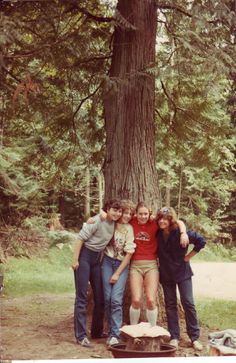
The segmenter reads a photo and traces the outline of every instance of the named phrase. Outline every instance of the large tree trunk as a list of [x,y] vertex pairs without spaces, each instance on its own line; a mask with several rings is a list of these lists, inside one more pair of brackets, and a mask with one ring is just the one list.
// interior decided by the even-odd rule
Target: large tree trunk
[[[136,202],[143,200],[149,204],[155,212],[160,202],[157,180],[157,173],[155,163],[155,132],[154,115],[155,105],[154,101],[155,91],[155,78],[147,69],[155,63],[155,52],[157,25],[157,14],[156,1],[148,0],[119,0],[117,7],[120,26],[116,26],[113,42],[113,51],[111,68],[104,92],[104,103],[106,135],[106,155],[104,165],[105,187],[105,200],[116,197],[123,198],[128,198]],[[128,311],[130,303],[129,285],[128,283],[124,305],[124,321],[128,322]],[[161,303],[159,321],[163,319],[163,305]],[[143,313],[141,320],[146,319]],[[158,300],[162,299],[161,293]]]
[[157,174],[155,164],[155,141],[154,108],[155,81],[154,76],[145,70],[155,62],[155,53],[157,18],[156,2],[151,0],[119,0],[117,7],[120,26],[116,26],[113,43],[113,51],[111,68],[104,92],[104,101],[106,138],[106,155],[104,165],[105,187],[105,200],[116,197],[129,198],[135,202],[144,200],[156,209],[159,204],[159,195],[157,183]]

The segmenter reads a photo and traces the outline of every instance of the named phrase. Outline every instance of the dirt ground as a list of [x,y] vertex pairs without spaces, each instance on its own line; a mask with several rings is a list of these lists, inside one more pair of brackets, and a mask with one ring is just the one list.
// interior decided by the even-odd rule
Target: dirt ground
[[[1,360],[30,360],[53,359],[112,358],[111,352],[106,347],[105,340],[93,340],[94,346],[92,349],[84,348],[76,344],[73,333],[73,316],[74,294],[60,295],[50,295],[36,295],[16,298],[12,298],[1,296],[1,341],[0,356]],[[236,292],[235,288],[236,278],[236,263],[192,263],[194,273],[193,284],[195,297],[210,297],[236,300]],[[181,327],[181,334],[182,338],[177,356],[191,357],[197,354],[192,349],[183,324]],[[207,347],[209,330],[201,326],[201,340],[204,346],[204,351],[197,355],[203,356],[207,356]]]
[[[38,295],[16,298],[1,297],[1,339],[2,343],[1,352],[1,360],[30,360],[53,359],[112,358],[111,352],[106,348],[105,339],[99,340],[93,340],[94,346],[92,349],[84,348],[75,343],[73,332],[73,314],[74,294],[68,294],[66,295]],[[182,326],[182,338],[177,356],[192,356],[196,355],[190,344]],[[198,355],[207,356],[208,329],[202,328],[201,339],[204,345],[204,351]]]

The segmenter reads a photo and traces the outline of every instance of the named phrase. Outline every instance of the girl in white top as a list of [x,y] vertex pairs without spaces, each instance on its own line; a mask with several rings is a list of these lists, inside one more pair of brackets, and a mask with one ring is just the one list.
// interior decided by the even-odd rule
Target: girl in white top
[[[102,274],[105,310],[105,314],[108,325],[108,337],[107,344],[110,346],[119,343],[120,332],[119,329],[121,328],[123,319],[123,301],[125,289],[129,271],[129,265],[131,257],[135,250],[133,227],[129,223],[134,213],[135,208],[133,203],[130,201],[122,200],[121,203],[122,212],[123,212],[121,217],[116,224],[114,235],[104,251],[104,256],[102,264]],[[93,223],[93,219],[89,219],[87,223]],[[101,216],[101,219],[104,215],[104,211]]]

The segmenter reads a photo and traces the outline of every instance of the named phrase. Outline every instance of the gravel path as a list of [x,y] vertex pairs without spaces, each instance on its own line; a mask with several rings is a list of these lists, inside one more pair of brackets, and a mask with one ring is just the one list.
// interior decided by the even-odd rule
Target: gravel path
[[192,262],[191,265],[194,273],[193,280],[194,296],[199,297],[206,297],[219,299],[232,300],[236,300],[236,262],[231,263],[219,262],[196,263]]

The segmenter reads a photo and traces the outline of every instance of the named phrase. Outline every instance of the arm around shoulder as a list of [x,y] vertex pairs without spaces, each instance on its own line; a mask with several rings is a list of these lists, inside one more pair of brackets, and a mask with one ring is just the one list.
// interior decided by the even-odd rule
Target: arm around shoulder
[[181,220],[177,220],[177,222],[180,232],[180,245],[184,248],[188,246],[189,242],[189,238],[187,234],[186,227],[185,223]]
[[99,216],[95,216],[94,218],[93,216],[94,222],[93,224],[83,223],[82,229],[80,231],[78,235],[78,239],[84,241],[86,241],[97,231],[99,223],[101,223]]

